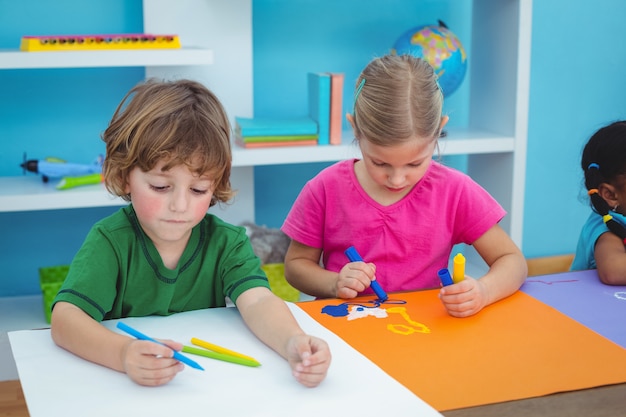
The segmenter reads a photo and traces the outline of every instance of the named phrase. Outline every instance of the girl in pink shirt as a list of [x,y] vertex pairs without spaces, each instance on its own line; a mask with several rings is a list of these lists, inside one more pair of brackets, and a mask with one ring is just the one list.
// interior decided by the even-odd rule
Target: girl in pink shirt
[[[370,285],[374,279],[388,292],[439,287],[438,269],[447,267],[453,244],[464,243],[474,246],[490,268],[481,279],[470,278],[440,289],[440,297],[449,314],[459,317],[473,315],[484,307],[513,293],[520,287],[527,275],[526,262],[520,250],[498,224],[505,214],[503,208],[481,187],[466,175],[432,160],[442,130],[449,118],[442,115],[443,97],[431,66],[424,60],[406,55],[388,55],[373,60],[363,71],[357,80],[353,115],[347,115],[364,158],[340,162],[324,170],[305,185],[281,228],[292,240],[285,258],[285,275],[290,284],[308,294],[318,297],[352,298],[362,293],[371,293]],[[367,262],[349,262],[344,251],[353,245]]]

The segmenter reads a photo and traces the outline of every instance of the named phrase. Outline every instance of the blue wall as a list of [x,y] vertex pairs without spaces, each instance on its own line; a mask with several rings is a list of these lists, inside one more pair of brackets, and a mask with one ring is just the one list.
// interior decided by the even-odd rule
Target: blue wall
[[[615,53],[622,38],[621,17],[626,15],[626,1],[603,0],[592,3],[581,0],[535,0],[533,7],[533,29],[527,172],[523,252],[529,257],[573,252],[579,228],[589,211],[581,193],[581,176],[578,165],[581,148],[590,134],[601,125],[624,116],[626,54]],[[384,0],[365,2],[358,0],[253,0],[255,114],[261,116],[305,114],[305,76],[307,71],[337,71],[346,73],[344,113],[350,111],[353,83],[360,70],[372,57],[386,53],[398,35],[410,27],[443,19],[463,42],[471,31],[466,17],[471,11],[470,0]],[[19,165],[25,151],[32,158],[54,155],[78,162],[88,162],[104,150],[99,137],[122,95],[143,76],[142,69],[0,70],[0,175],[22,175]],[[37,267],[69,263],[92,223],[116,208],[100,208],[20,213],[0,213],[0,296],[39,293]],[[24,34],[50,34],[142,32],[141,0],[117,0],[36,2],[38,7],[25,7],[22,1],[0,0],[0,48],[16,48]],[[257,222],[278,228],[304,182],[328,164],[309,164],[301,168],[291,165],[255,168]],[[453,125],[463,125],[467,119],[467,82],[445,104]],[[57,112],[74,115],[71,125],[58,123]]]
[[[33,159],[57,156],[73,162],[89,163],[105,150],[100,136],[122,96],[144,76],[143,68],[108,68],[104,69],[66,69],[0,70],[0,176],[22,176],[20,165],[24,154]],[[116,210],[116,208],[92,208],[88,209],[56,210],[19,213],[0,213],[0,296],[39,294],[38,267],[69,263],[94,222]],[[27,2],[34,7],[10,0],[0,0],[0,48],[18,48],[22,35],[112,33],[137,33],[143,31],[142,9],[141,1],[111,0],[86,3],[78,0],[59,0],[52,2]]]
[[[420,1],[400,0],[372,1],[366,3],[356,0],[329,1],[303,0],[254,0],[253,4],[254,58],[254,108],[256,116],[297,116],[307,113],[306,72],[341,72],[345,74],[344,97],[344,114],[352,111],[354,84],[360,72],[373,57],[386,54],[399,36],[408,29],[425,24],[435,24],[440,18],[461,40],[470,38],[471,0],[443,0]],[[255,167],[256,199],[256,222],[271,227],[280,227],[299,191],[306,181],[329,164],[318,163],[300,167],[290,165]],[[444,111],[451,116],[450,127],[467,125],[468,115],[469,83],[465,82],[446,102]],[[464,157],[447,157],[444,162],[462,168]],[[464,44],[467,53],[471,57],[470,41]],[[350,127],[344,119],[344,130]]]
[[580,227],[590,212],[583,184],[582,171],[579,167],[582,148],[593,132],[603,125],[618,119],[626,119],[626,56],[623,45],[626,2],[619,0],[603,0],[591,2],[580,0],[535,0],[533,6],[533,30],[530,91],[527,171],[525,202],[523,248],[524,254],[528,257],[574,252]]

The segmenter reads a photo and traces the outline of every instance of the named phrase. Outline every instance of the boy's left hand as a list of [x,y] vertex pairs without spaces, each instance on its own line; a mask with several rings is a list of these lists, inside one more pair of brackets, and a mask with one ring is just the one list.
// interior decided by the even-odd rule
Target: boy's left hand
[[473,278],[466,276],[464,280],[455,284],[442,287],[438,295],[447,311],[451,316],[458,317],[467,317],[478,313],[487,303],[487,298],[486,289],[483,283]]
[[294,336],[289,339],[287,347],[287,359],[292,369],[292,373],[298,382],[307,387],[315,387],[321,383],[326,376],[331,360],[331,355],[330,350],[326,342],[321,339],[311,336],[302,334]]

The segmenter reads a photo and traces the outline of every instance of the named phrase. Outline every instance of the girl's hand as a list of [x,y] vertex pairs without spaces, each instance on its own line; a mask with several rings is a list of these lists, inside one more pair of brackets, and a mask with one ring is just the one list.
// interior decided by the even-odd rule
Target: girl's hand
[[149,341],[130,339],[122,353],[122,360],[125,371],[130,378],[139,385],[152,386],[156,386],[165,384],[172,380],[178,373],[184,369],[184,365],[178,361],[172,358],[173,354],[173,350],[182,350],[182,344],[169,340],[164,340],[165,346]]
[[331,354],[327,343],[321,339],[308,335],[300,334],[290,338],[287,347],[287,360],[292,369],[292,373],[298,382],[307,387],[315,387],[323,381],[326,375],[331,362]]
[[486,288],[479,280],[466,276],[464,280],[455,284],[442,287],[438,295],[447,311],[451,316],[458,317],[467,317],[476,314],[487,305],[488,296]]
[[358,261],[360,262],[351,262],[347,264],[341,269],[336,285],[336,297],[346,299],[353,298],[370,286],[371,282],[375,277],[376,268],[373,263],[367,263]]

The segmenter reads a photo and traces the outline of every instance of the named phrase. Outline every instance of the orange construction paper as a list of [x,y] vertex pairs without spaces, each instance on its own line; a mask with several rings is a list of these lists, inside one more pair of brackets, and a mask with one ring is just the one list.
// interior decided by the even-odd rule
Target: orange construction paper
[[[335,317],[321,312],[323,307],[348,302],[372,301],[375,297],[364,297],[351,300],[326,299],[298,303],[299,307],[325,327],[336,334],[433,407],[441,411],[540,396],[558,392],[576,390],[611,384],[626,382],[626,350],[547,305],[523,293],[519,292],[484,309],[476,315],[466,318],[456,318],[449,316],[438,298],[438,290],[391,294],[389,300],[406,300],[404,305],[382,304],[381,308],[405,307],[409,321],[423,324],[430,332],[409,331],[419,326],[411,325],[400,313],[389,313],[385,319],[371,316],[348,321],[347,317]],[[391,324],[395,330],[404,329],[406,334],[400,334],[386,328]],[[367,379],[367,375],[354,377]]]

